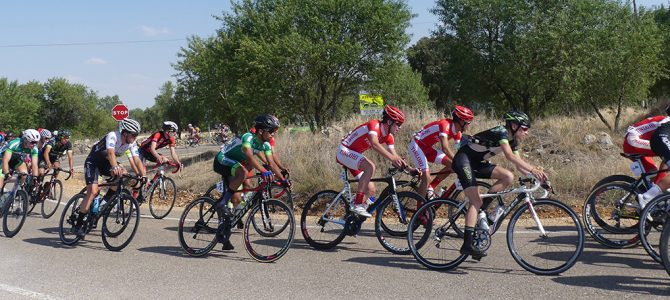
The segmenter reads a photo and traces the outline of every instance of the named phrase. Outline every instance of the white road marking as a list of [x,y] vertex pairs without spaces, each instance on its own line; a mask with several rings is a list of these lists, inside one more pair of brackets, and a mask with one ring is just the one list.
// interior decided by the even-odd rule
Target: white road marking
[[8,292],[26,297],[36,299],[43,299],[48,300],[63,299],[57,297],[46,294],[17,287],[5,284],[0,283],[0,290]]

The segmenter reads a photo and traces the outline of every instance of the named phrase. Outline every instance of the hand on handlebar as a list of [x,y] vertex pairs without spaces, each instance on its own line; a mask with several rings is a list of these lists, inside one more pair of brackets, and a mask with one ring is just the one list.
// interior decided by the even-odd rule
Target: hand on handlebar
[[272,172],[267,170],[261,173],[261,175],[263,180],[267,182],[270,182],[274,180],[274,176]]

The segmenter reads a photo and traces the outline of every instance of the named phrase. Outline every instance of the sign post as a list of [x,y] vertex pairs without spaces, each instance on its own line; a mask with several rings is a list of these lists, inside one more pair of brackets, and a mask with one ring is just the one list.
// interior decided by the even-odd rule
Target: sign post
[[127,106],[123,104],[116,104],[112,109],[112,117],[117,121],[121,121],[125,119],[129,116],[129,112]]

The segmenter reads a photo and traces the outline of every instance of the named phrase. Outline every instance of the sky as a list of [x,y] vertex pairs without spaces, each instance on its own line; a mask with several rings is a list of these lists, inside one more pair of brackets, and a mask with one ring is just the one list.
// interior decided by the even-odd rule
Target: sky
[[[221,23],[212,16],[230,11],[230,0],[205,0],[183,1],[170,0],[114,1],[67,1],[27,0],[23,1],[4,1],[0,14],[0,77],[23,83],[33,80],[44,82],[53,77],[63,77],[74,83],[84,84],[102,96],[118,95],[129,108],[144,108],[152,106],[161,86],[167,81],[174,81],[172,64],[178,61],[177,54],[181,48],[187,45],[186,38],[194,35],[205,37],[213,35]],[[429,12],[436,2],[428,0],[409,0],[408,4],[415,15],[407,32],[412,36],[410,46],[422,37],[427,36],[437,27],[437,17]],[[670,0],[637,0],[638,6],[667,5]]]

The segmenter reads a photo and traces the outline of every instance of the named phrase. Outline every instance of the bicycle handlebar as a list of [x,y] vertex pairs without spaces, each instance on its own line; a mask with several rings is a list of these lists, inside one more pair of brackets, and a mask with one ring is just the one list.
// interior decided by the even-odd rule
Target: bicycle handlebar
[[153,168],[157,169],[158,168],[167,165],[176,169],[170,173],[176,173],[181,169],[181,165],[176,163],[172,161],[166,161],[168,162],[160,163],[156,163]]

